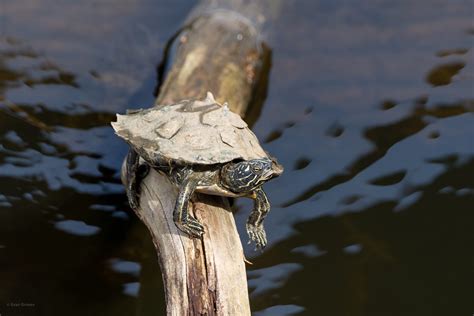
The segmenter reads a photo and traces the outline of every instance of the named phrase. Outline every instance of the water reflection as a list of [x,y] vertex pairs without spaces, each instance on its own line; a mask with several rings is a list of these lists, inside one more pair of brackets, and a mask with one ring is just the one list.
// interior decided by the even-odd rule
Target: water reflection
[[459,48],[455,49],[451,49],[441,50],[436,53],[436,56],[441,57],[445,57],[453,55],[464,55],[468,53],[469,49],[465,48]]
[[[256,310],[272,305],[289,304],[305,307],[304,315],[330,314],[337,315],[393,315],[410,314],[414,305],[421,309],[423,314],[449,313],[454,308],[432,297],[443,297],[457,300],[456,311],[467,312],[470,308],[469,288],[472,277],[472,263],[465,256],[474,245],[474,239],[469,236],[470,224],[474,219],[471,211],[474,200],[474,183],[463,175],[474,174],[474,161],[472,159],[448,168],[429,183],[416,188],[419,192],[418,198],[399,213],[392,212],[397,200],[386,201],[361,209],[354,213],[335,216],[325,216],[299,223],[294,226],[297,232],[279,243],[254,261],[257,266],[272,267],[283,262],[297,262],[303,266],[291,272],[293,276],[285,279],[284,283],[268,289],[253,301]],[[461,199],[455,193],[458,188],[468,189]],[[446,288],[456,289],[453,299],[445,292]],[[312,247],[312,252],[296,251],[302,247]],[[394,297],[403,300],[403,304],[394,304]],[[443,189],[447,184],[455,189],[448,192]],[[448,268],[456,261],[456,269]],[[454,217],[448,212],[455,212]],[[386,306],[391,306],[389,313]]]
[[[410,314],[415,307],[418,314],[427,315],[469,311],[469,302],[466,278],[473,279],[467,262],[455,273],[444,274],[453,263],[468,258],[473,242],[461,217],[469,221],[474,185],[467,175],[472,173],[474,153],[468,136],[473,134],[472,54],[469,50],[445,49],[442,62],[434,53],[442,50],[436,46],[441,32],[447,35],[442,47],[464,47],[470,41],[463,32],[469,20],[466,14],[460,14],[460,3],[445,10],[444,22],[452,27],[439,31],[435,17],[420,24],[420,16],[408,16],[404,8],[421,4],[397,4],[395,12],[385,9],[379,11],[366,7],[358,9],[338,2],[332,5],[320,3],[310,22],[296,18],[298,10],[288,13],[296,31],[284,38],[285,43],[305,42],[292,48],[297,57],[282,54],[274,63],[286,77],[275,76],[272,82],[274,93],[267,102],[279,114],[289,104],[297,111],[312,101],[315,109],[309,120],[292,125],[266,146],[272,151],[284,154],[281,159],[284,164],[297,166],[301,159],[312,161],[304,170],[283,175],[285,187],[268,184],[273,205],[280,202],[283,207],[274,207],[266,225],[277,228],[277,232],[270,230],[271,247],[266,253],[253,259],[256,268],[271,268],[284,264],[303,264],[302,268],[295,271],[289,270],[284,285],[275,281],[265,293],[254,298],[252,309],[266,311],[273,306],[294,306],[300,309],[287,314],[310,315],[393,315]],[[264,135],[275,125],[283,125],[286,119],[267,111],[255,129]],[[333,139],[334,121],[344,130],[342,134]],[[446,305],[432,300],[440,296],[451,303]],[[424,47],[416,45],[417,35],[423,37]],[[355,22],[346,20],[348,16],[364,17]],[[454,72],[443,66],[454,64],[459,67]],[[460,189],[466,200],[455,200]],[[284,87],[290,92],[288,97],[278,91]],[[425,17],[435,11],[423,7]],[[459,289],[447,295],[445,288]],[[426,83],[436,83],[436,89],[427,87]],[[456,237],[451,236],[457,228],[461,229]],[[310,27],[318,35],[308,35]],[[405,22],[394,28],[400,20]],[[458,182],[452,189],[450,183]],[[306,38],[318,38],[312,42]]]
[[326,135],[333,137],[339,137],[343,134],[344,130],[344,127],[339,124],[336,122],[337,123],[333,123],[326,131]]
[[[388,151],[391,147],[409,137],[418,133],[430,124],[425,121],[425,117],[438,118],[440,119],[474,112],[474,100],[467,100],[448,105],[444,104],[427,108],[415,102],[411,112],[407,116],[383,126],[370,126],[365,129],[364,135],[369,141],[375,145],[375,148],[364,154],[348,166],[344,168],[343,173],[336,174],[324,181],[315,185],[297,197],[283,204],[284,208],[310,198],[319,192],[328,190],[333,187],[352,179],[367,168],[372,166],[375,162],[385,156]],[[437,131],[433,131],[429,134],[440,133]]]
[[440,65],[433,69],[429,72],[426,78],[427,82],[434,86],[441,86],[450,84],[455,76],[465,67],[465,62],[453,62],[446,64]]
[[[104,55],[104,45],[95,45],[83,37],[81,50],[89,49],[93,54],[82,54],[78,60],[69,54],[68,49],[80,41],[71,35],[69,26],[60,30],[62,40],[51,35],[59,23],[66,22],[62,14],[56,16],[48,14],[35,4],[23,8],[23,4],[2,5],[1,19],[10,21],[8,25],[13,26],[27,16],[38,25],[43,34],[39,36],[29,28],[30,22],[14,28],[10,35],[24,34],[23,39],[5,38],[1,40],[0,59],[0,227],[0,264],[3,268],[0,274],[0,313],[23,314],[31,311],[6,309],[6,302],[18,301],[34,303],[34,315],[82,315],[87,314],[110,315],[130,315],[140,308],[136,301],[141,288],[148,288],[147,281],[155,284],[152,291],[161,297],[161,278],[157,269],[153,244],[147,239],[148,233],[131,214],[124,196],[118,173],[121,158],[127,150],[111,133],[109,125],[116,113],[129,106],[128,98],[144,103],[154,98],[151,90],[146,97],[133,96],[147,74],[152,73],[160,54],[156,47],[165,41],[148,39],[154,45],[132,45],[154,56],[147,64],[143,57],[130,57],[131,62],[119,58],[118,53],[111,57]],[[124,262],[144,262],[147,267],[142,271],[150,271],[149,266],[154,266],[153,273],[139,287],[139,273],[125,274],[108,264],[111,257]],[[154,311],[163,309],[163,301],[154,300],[146,306]],[[82,16],[89,16],[96,8],[86,5],[81,8]],[[70,6],[64,4],[51,8],[67,14]],[[122,62],[134,70],[128,73],[118,66]],[[175,24],[168,22],[161,30],[172,29]],[[170,18],[174,15],[182,16],[178,6]],[[101,39],[106,38],[104,32],[95,32]],[[108,10],[114,15],[121,10]],[[55,297],[55,303],[50,305],[51,297]],[[8,20],[12,16],[19,17],[14,21]],[[24,11],[19,16],[15,10]],[[151,77],[152,87],[156,79]],[[78,27],[77,32],[86,31]],[[117,42],[109,39],[111,45]]]
[[301,158],[299,158],[295,163],[294,169],[296,170],[300,170],[306,168],[311,162],[311,160],[307,158],[303,157]]

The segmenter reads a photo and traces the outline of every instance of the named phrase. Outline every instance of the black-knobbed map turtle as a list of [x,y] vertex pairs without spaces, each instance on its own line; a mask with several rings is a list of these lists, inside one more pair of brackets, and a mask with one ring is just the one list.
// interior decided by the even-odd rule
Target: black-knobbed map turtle
[[270,204],[262,188],[265,182],[283,173],[283,167],[262,149],[257,138],[240,116],[230,111],[226,105],[221,105],[215,101],[212,94],[208,93],[204,100],[187,100],[174,104],[154,107],[149,109],[129,111],[126,115],[117,115],[117,122],[111,123],[117,135],[126,140],[131,147],[126,163],[126,190],[132,209],[139,207],[138,191],[141,168],[150,167],[167,174],[171,181],[180,189],[173,213],[175,223],[179,229],[194,237],[200,237],[204,231],[203,226],[188,213],[188,201],[194,192],[231,197],[248,197],[254,199],[254,208],[249,217],[246,226],[250,239],[255,242],[257,247],[262,248],[266,246],[266,235],[262,223],[270,208]]

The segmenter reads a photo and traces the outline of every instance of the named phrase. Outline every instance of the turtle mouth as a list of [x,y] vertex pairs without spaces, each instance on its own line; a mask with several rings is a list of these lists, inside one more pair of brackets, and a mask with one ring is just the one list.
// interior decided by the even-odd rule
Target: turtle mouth
[[282,165],[281,165],[275,161],[274,160],[270,167],[265,168],[265,169],[261,175],[260,180],[261,178],[260,182],[264,182],[276,177],[277,177],[283,172],[283,168]]
[[275,174],[271,168],[270,169],[266,169],[262,174],[261,176],[261,180],[264,181],[268,180],[274,177],[275,175]]

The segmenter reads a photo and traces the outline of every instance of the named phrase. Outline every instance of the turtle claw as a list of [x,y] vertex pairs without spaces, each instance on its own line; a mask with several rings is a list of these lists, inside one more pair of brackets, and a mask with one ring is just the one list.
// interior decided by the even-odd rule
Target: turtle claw
[[263,251],[263,250],[266,246],[267,242],[266,235],[263,225],[256,226],[251,224],[247,223],[246,228],[250,239],[249,241],[249,245],[252,241],[255,242],[256,248],[255,250],[259,249]]
[[194,218],[189,216],[186,220],[181,223],[176,223],[178,228],[190,236],[196,238],[201,238],[204,233],[204,228],[200,222]]

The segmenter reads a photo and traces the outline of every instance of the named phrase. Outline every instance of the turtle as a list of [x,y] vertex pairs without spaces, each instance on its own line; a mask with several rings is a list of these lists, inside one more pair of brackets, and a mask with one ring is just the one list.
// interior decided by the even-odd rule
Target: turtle
[[204,99],[184,100],[173,104],[157,106],[151,108],[130,110],[124,115],[117,114],[117,121],[111,123],[117,135],[122,138],[131,146],[124,163],[124,182],[130,206],[135,210],[139,207],[139,183],[151,168],[166,174],[179,191],[173,212],[173,219],[178,228],[190,236],[200,238],[204,232],[202,224],[188,212],[189,200],[195,192],[228,197],[247,197],[254,200],[254,207],[246,221],[246,229],[251,241],[255,242],[257,248],[263,249],[267,242],[263,221],[270,209],[270,204],[262,186],[265,182],[278,176],[283,172],[283,166],[273,157],[262,149],[257,138],[240,116],[230,110],[227,103],[221,104],[216,101],[210,91]]

